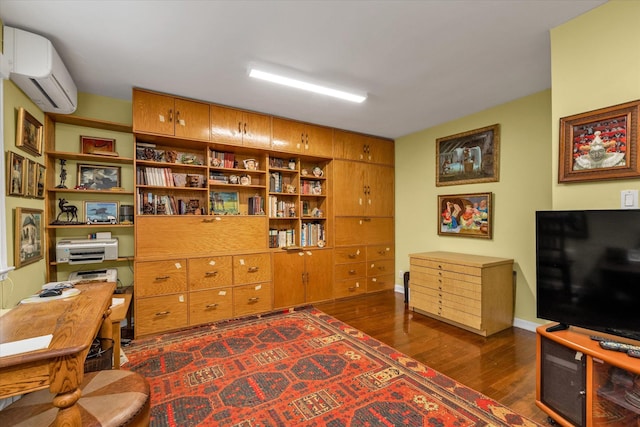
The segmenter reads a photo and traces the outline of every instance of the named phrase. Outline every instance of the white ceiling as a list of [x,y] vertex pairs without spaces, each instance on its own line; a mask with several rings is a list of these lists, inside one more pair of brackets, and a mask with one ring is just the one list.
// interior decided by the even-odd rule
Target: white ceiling
[[[545,0],[301,1],[168,1],[62,1],[0,0],[0,16],[5,24],[49,37],[69,70],[80,91],[129,100],[134,86],[365,133],[395,138],[550,88],[550,29],[606,2],[602,0]],[[249,64],[275,65],[326,83],[369,93],[362,105],[331,99],[247,78]]]

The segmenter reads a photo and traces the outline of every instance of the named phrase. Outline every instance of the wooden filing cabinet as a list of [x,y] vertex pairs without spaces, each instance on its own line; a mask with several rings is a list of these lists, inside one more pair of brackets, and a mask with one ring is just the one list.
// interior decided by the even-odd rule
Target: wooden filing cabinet
[[232,266],[232,256],[211,256],[210,257],[194,258],[188,260],[189,304],[189,325],[195,325],[229,318],[233,316]]
[[512,259],[448,252],[427,252],[410,254],[410,306],[416,311],[474,332],[484,336],[488,336],[512,326],[514,301],[513,264]]
[[234,316],[240,316],[265,312],[272,308],[271,268],[271,257],[269,253],[260,253],[256,254],[233,255],[233,269],[234,283],[233,292],[234,308],[233,310]]

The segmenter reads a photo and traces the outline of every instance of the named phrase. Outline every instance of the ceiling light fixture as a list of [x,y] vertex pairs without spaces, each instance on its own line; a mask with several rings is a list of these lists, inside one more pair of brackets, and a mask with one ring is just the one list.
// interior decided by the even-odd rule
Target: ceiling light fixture
[[367,98],[366,94],[356,94],[335,89],[298,80],[267,72],[252,68],[249,71],[249,76],[255,78],[268,81],[275,83],[300,89],[330,96],[354,102],[361,103]]

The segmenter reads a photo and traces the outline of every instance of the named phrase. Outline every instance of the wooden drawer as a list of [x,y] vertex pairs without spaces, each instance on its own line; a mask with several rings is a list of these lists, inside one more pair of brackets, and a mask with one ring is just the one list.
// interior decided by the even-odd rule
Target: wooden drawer
[[389,259],[394,260],[395,256],[394,245],[384,244],[382,245],[373,245],[367,247],[367,260],[368,262],[380,260],[385,259]]
[[261,216],[190,216],[136,216],[136,258],[143,258],[161,257],[165,258],[184,257],[198,257],[205,253],[226,252],[267,249],[267,227],[266,218]]
[[217,289],[191,292],[189,295],[189,325],[196,325],[215,321],[233,317],[233,292],[231,287]]
[[434,269],[439,271],[443,271],[461,273],[467,275],[477,276],[481,276],[482,272],[482,268],[469,265],[465,265],[452,263],[443,262],[435,260],[412,258],[411,261],[411,266],[422,267],[426,267],[430,269]]
[[187,318],[188,310],[187,298],[186,294],[177,294],[141,299],[136,299],[135,314],[136,319],[135,326],[135,331],[136,337],[177,329],[188,326],[188,322]]
[[337,264],[352,263],[366,260],[366,246],[351,246],[353,247],[337,248],[334,250],[334,254],[335,263]]
[[379,260],[374,262],[368,261],[367,264],[367,276],[370,277],[384,275],[393,275],[395,267],[394,260]]
[[442,306],[472,314],[479,316],[481,315],[481,301],[478,299],[474,299],[441,291],[437,291],[432,289],[422,289],[418,292],[428,297],[430,301],[436,302]]
[[393,217],[366,218],[354,217],[336,217],[334,222],[335,224],[335,246],[349,246],[363,244],[392,244],[394,241],[394,221]]
[[391,289],[395,288],[394,278],[394,274],[388,274],[386,275],[377,276],[373,277],[369,277],[367,280],[367,292],[374,292]]
[[144,297],[169,294],[173,294],[187,291],[186,272],[186,259],[177,259],[179,260],[144,262],[135,262],[135,289],[136,297],[140,298]]
[[234,279],[233,281],[235,285],[247,284],[252,283],[267,282],[271,281],[271,258],[269,253],[262,253],[256,254],[239,255],[233,256],[233,271]]
[[425,281],[444,281],[448,279],[452,280],[461,281],[478,284],[482,284],[482,276],[476,275],[471,275],[450,271],[437,270],[437,269],[421,267],[413,267],[413,265],[411,270],[416,276]]
[[346,264],[335,265],[335,280],[338,281],[350,279],[360,278],[364,279],[366,276],[366,262],[362,262],[358,263]]
[[420,310],[428,314],[432,314],[441,318],[452,321],[476,330],[481,330],[482,326],[482,318],[477,314],[465,312],[442,304],[431,296],[413,290],[410,294],[410,305],[415,308]]
[[271,283],[262,283],[258,284],[255,284],[233,287],[234,303],[234,316],[242,316],[270,311],[272,309],[271,292]]
[[233,282],[232,265],[232,256],[222,256],[220,257],[215,257],[193,258],[188,260],[188,268],[189,290],[199,290],[216,288],[226,286],[231,286]]
[[334,281],[333,290],[333,295],[335,299],[343,298],[351,296],[361,295],[366,292],[366,283],[364,278],[352,278],[354,279],[339,280]]

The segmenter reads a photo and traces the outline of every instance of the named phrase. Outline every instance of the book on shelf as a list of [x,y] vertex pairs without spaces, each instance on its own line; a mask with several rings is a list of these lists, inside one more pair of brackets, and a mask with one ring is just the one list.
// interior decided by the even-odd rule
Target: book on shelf
[[235,154],[230,152],[223,152],[212,150],[210,150],[210,165],[214,167],[231,168],[235,168]]
[[282,179],[282,174],[279,172],[271,172],[270,175],[270,185],[269,183],[270,192],[278,192],[278,193],[282,192],[282,184],[283,186]]

